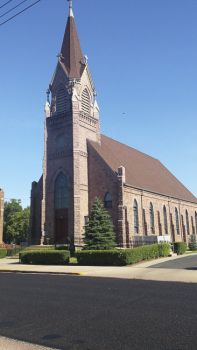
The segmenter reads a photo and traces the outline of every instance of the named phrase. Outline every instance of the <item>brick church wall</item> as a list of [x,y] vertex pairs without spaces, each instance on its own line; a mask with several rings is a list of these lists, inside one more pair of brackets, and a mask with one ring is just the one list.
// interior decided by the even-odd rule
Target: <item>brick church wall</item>
[[40,244],[41,232],[41,207],[42,201],[43,185],[43,178],[41,177],[39,181],[40,182],[33,182],[32,184],[31,197],[31,203],[30,222],[30,231],[29,244]]
[[94,148],[88,145],[88,176],[89,198],[89,211],[90,211],[96,197],[100,197],[99,198],[104,201],[105,194],[108,192],[112,195],[112,208],[108,210],[110,215],[111,215],[115,231],[118,239],[118,206],[119,202],[118,193],[118,183],[117,174],[115,174],[97,153]]

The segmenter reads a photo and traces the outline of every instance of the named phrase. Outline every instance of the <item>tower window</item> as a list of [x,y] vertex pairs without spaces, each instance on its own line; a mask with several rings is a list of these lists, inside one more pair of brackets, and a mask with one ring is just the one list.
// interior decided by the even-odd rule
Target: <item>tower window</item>
[[66,92],[64,88],[62,87],[63,88],[59,88],[57,92],[56,99],[56,113],[59,114],[64,113],[66,110]]
[[112,208],[112,198],[110,193],[108,191],[105,195],[104,200],[104,207],[107,208]]
[[62,173],[60,173],[57,177],[55,183],[55,209],[64,209],[69,207],[69,191],[67,177]]
[[89,115],[90,113],[90,97],[87,89],[84,89],[82,93],[82,111],[87,114]]

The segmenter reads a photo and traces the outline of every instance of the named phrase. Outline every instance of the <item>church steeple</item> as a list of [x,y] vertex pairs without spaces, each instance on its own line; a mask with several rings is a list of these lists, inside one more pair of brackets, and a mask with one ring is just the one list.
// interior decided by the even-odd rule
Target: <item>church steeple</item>
[[69,14],[68,18],[65,32],[62,45],[60,58],[60,62],[64,67],[66,71],[69,78],[72,79],[80,79],[84,70],[85,66],[85,64],[83,54],[81,49],[80,42],[78,37],[77,30],[74,18],[72,6],[72,0],[69,0]]

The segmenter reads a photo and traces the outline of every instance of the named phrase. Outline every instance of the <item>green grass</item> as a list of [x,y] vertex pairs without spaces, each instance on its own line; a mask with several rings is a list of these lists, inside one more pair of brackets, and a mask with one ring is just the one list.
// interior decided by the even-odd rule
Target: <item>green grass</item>
[[73,265],[77,265],[78,263],[77,258],[75,257],[70,257],[69,264]]

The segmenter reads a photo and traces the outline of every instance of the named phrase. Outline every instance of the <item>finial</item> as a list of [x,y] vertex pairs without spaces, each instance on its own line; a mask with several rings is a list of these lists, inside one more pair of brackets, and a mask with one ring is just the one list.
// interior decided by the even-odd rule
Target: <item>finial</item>
[[50,89],[48,88],[46,92],[47,96],[47,102],[50,103]]
[[72,0],[68,0],[69,2],[69,17],[74,17],[73,13],[72,4]]

